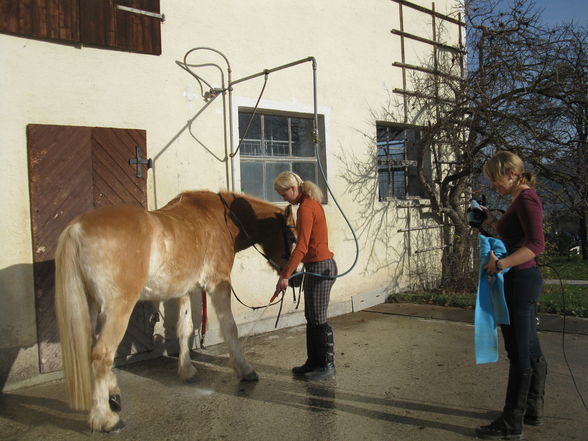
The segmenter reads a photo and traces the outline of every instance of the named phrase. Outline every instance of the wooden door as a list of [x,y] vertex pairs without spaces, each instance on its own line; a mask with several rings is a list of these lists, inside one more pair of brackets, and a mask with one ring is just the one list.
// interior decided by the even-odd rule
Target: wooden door
[[[101,206],[125,203],[146,207],[146,173],[144,169],[141,177],[137,177],[135,166],[129,165],[129,159],[135,158],[138,145],[142,157],[146,157],[146,134],[145,130],[44,125],[35,125],[27,127],[33,255],[33,262],[40,369],[44,373],[61,369],[61,356],[54,310],[54,255],[59,235],[65,226],[78,215]],[[119,358],[153,349],[153,304],[140,302],[133,313],[128,330],[117,354]]]

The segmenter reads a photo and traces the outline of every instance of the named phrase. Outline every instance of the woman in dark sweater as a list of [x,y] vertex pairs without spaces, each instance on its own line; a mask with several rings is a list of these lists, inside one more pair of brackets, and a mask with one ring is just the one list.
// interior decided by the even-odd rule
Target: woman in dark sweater
[[493,252],[484,268],[491,275],[510,268],[504,277],[505,296],[509,310],[510,324],[501,326],[506,351],[510,362],[505,405],[501,416],[490,424],[476,429],[476,436],[485,439],[522,439],[523,424],[543,425],[543,398],[547,365],[540,346],[536,326],[536,303],[541,292],[542,278],[537,266],[536,257],[544,250],[543,213],[541,200],[534,189],[536,177],[524,171],[523,160],[513,153],[500,151],[486,162],[483,170],[491,185],[501,196],[511,195],[512,202],[503,216],[497,219],[484,207],[487,215],[485,222],[495,227],[510,254],[498,260]]

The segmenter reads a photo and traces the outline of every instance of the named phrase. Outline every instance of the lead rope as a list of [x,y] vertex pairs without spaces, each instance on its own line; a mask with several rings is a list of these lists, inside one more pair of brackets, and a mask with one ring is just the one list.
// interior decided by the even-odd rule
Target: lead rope
[[[274,328],[277,328],[283,307],[283,303],[285,295],[285,290],[281,292],[278,300],[271,300],[268,304],[260,306],[251,306],[244,303],[238,296],[235,291],[231,285],[231,290],[233,294],[239,303],[245,307],[254,311],[260,309],[265,309],[271,306],[278,304],[280,305],[275,324]],[[293,302],[296,304],[295,309],[298,309],[302,295],[303,290],[302,285],[299,287],[298,300],[297,302],[296,298],[296,294],[295,287],[291,287],[293,294]]]

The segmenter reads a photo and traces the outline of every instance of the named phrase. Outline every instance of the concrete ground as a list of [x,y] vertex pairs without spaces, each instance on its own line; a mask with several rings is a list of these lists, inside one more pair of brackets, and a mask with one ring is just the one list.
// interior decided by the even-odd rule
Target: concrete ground
[[[420,440],[472,440],[474,428],[495,418],[503,403],[507,366],[503,351],[497,364],[474,365],[472,311],[407,304],[384,304],[366,310],[337,317],[330,321],[335,333],[337,380],[311,383],[293,379],[289,371],[292,366],[303,361],[305,338],[302,326],[242,339],[246,355],[259,374],[260,382],[253,384],[240,384],[228,365],[223,345],[193,352],[193,360],[201,375],[195,383],[181,385],[176,375],[177,364],[174,358],[164,357],[116,369],[123,396],[122,417],[128,426],[117,434],[90,434],[83,414],[70,410],[65,403],[63,384],[59,381],[0,394],[0,440],[138,440],[236,440],[241,441]],[[545,426],[524,428],[526,440],[588,440],[588,414],[579,397],[563,355],[562,345],[580,393],[588,401],[588,320],[567,318],[565,339],[563,339],[561,318],[544,316],[542,322],[541,339],[549,365]]]

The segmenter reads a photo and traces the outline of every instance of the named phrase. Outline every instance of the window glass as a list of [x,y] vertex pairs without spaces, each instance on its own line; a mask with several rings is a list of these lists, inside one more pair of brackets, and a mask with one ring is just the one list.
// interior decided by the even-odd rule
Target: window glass
[[307,162],[292,162],[292,171],[300,176],[303,181],[309,180],[313,182],[318,184],[317,177],[317,166],[315,163]]
[[405,141],[406,131],[392,127],[385,126],[378,128],[377,147],[378,145],[378,159],[382,159],[401,160],[405,158]]
[[405,170],[395,170],[391,172],[392,176],[392,181],[391,185],[392,189],[392,194],[389,196],[403,197],[406,193],[405,185],[406,183],[405,174]]
[[265,199],[271,202],[276,202],[283,201],[282,197],[276,192],[273,186],[273,182],[276,176],[281,172],[290,170],[290,165],[286,162],[268,162],[264,164],[266,168],[265,173],[265,190],[264,199]]
[[386,200],[388,198],[389,182],[389,178],[390,178],[389,174],[385,173],[378,173],[378,184],[379,196],[379,200],[382,201]]
[[292,155],[302,157],[313,157],[315,154],[315,148],[312,135],[313,127],[313,122],[311,119],[291,118],[292,146]]
[[[273,190],[273,181],[278,174],[286,170],[290,170],[300,175],[303,180],[309,180],[317,184],[324,191],[326,203],[326,183],[318,171],[318,164],[313,140],[314,118],[308,117],[268,114],[259,110],[251,120],[252,111],[239,112],[240,157],[241,173],[241,187],[243,192],[273,202],[281,202],[282,198]],[[324,144],[320,144],[319,153],[324,161]],[[319,124],[323,123],[322,116],[318,116]],[[246,129],[249,124],[249,130]]]
[[261,118],[257,113],[252,119],[252,113],[239,113],[239,138],[241,141],[240,153],[243,154],[255,156],[260,156],[263,154],[262,145]]
[[269,156],[289,156],[290,152],[288,122],[288,118],[277,116],[265,116],[264,121],[265,125],[264,130],[266,150],[266,154]]
[[259,196],[263,195],[263,181],[261,178],[263,175],[263,164],[254,162],[246,162],[241,164],[241,190],[246,192],[252,195]]

